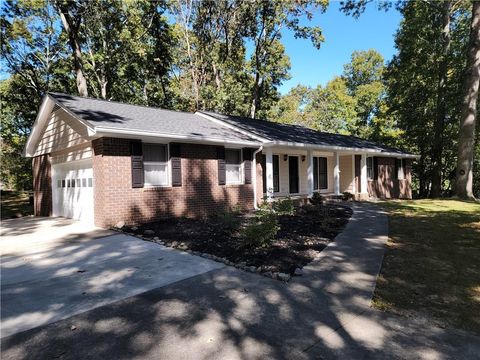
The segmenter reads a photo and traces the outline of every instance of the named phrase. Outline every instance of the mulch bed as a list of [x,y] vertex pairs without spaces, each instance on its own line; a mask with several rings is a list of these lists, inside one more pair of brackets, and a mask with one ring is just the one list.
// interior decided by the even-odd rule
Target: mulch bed
[[[123,231],[142,236],[146,230],[153,230],[154,234],[147,231],[149,238],[158,237],[159,241],[167,246],[203,254],[210,254],[217,258],[222,258],[243,268],[255,266],[257,272],[282,273],[293,275],[297,268],[301,268],[311,261],[343,230],[352,214],[351,208],[345,203],[329,203],[322,206],[305,205],[297,209],[295,215],[282,215],[278,217],[280,229],[273,244],[264,248],[249,248],[244,246],[240,231],[227,231],[219,216],[206,219],[171,219],[145,224],[136,228],[122,228]],[[251,220],[253,213],[237,214],[243,226]]]

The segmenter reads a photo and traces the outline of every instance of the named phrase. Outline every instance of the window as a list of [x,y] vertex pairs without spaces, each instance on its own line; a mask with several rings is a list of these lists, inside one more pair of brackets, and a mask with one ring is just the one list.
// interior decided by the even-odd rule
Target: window
[[92,178],[88,178],[88,187],[92,187],[93,186],[93,182]]
[[59,179],[57,181],[57,188],[61,188],[62,186],[62,181],[63,180]]
[[88,179],[84,178],[82,180],[82,187],[87,187],[87,180]]
[[395,159],[395,173],[394,175],[396,180],[403,180],[404,178],[404,168],[405,162],[404,164],[404,159]]
[[327,158],[323,157],[313,157],[313,170],[314,180],[313,178],[314,184],[314,190],[325,189],[329,188],[328,187],[327,168]]
[[168,162],[167,145],[161,144],[143,144],[143,152],[144,174],[144,181],[145,185],[160,186],[164,186],[168,185]]
[[374,177],[373,161],[373,157],[367,157],[367,178],[369,179],[373,179]]
[[241,161],[241,149],[225,149],[226,176],[226,184],[239,184],[242,182]]
[[66,180],[64,179],[62,179],[62,186],[60,187],[65,188],[66,186]]

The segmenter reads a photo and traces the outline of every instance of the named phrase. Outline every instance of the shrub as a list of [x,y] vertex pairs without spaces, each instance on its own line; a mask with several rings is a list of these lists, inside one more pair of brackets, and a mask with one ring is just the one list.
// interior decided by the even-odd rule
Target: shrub
[[241,220],[238,215],[239,215],[239,211],[238,209],[234,209],[231,211],[224,211],[217,214],[216,213],[216,218],[218,219],[220,223],[220,227],[225,231],[230,232],[236,231],[240,226],[241,222]]
[[309,197],[309,201],[312,205],[316,206],[320,206],[323,205],[324,199],[324,198],[320,193],[316,192],[315,191],[313,195],[310,199]]
[[354,199],[354,195],[351,193],[346,191],[346,192],[343,193],[343,200],[346,201],[352,200]]
[[265,247],[269,246],[273,242],[280,227],[279,228],[277,217],[275,213],[267,209],[262,209],[258,211],[252,223],[248,225],[242,230],[242,234],[244,238],[244,245],[248,247]]
[[295,213],[295,207],[293,202],[291,198],[287,197],[286,199],[280,200],[274,203],[273,205],[273,209],[277,214],[282,215],[294,215]]

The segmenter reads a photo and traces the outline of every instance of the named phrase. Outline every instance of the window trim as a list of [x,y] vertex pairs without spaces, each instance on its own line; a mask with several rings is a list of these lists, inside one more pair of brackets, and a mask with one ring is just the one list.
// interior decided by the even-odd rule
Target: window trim
[[[166,162],[154,161],[147,161],[143,160],[144,183],[144,187],[152,188],[171,187],[171,183],[170,154],[170,143],[142,143],[142,154],[143,152],[143,145],[161,145],[166,147]],[[145,169],[145,165],[166,165],[166,180],[167,178],[166,184],[154,184],[146,182]]]
[[[225,185],[240,185],[244,184],[244,169],[243,164],[244,166],[243,152],[241,148],[225,147]],[[240,154],[239,173],[239,181],[229,181],[227,175],[229,165],[226,158],[227,158],[226,153],[230,150],[238,151]],[[232,166],[236,166],[238,165],[234,165]]]

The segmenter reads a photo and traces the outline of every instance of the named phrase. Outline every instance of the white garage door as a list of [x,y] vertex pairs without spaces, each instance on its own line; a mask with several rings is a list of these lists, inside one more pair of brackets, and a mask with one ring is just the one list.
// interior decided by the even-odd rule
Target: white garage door
[[52,198],[53,206],[53,215],[65,217],[92,223],[94,220],[93,216],[94,212],[93,207],[93,172],[91,159],[76,161],[52,165],[52,182],[53,194]]

